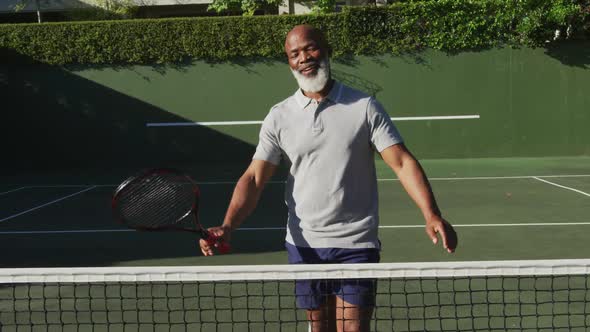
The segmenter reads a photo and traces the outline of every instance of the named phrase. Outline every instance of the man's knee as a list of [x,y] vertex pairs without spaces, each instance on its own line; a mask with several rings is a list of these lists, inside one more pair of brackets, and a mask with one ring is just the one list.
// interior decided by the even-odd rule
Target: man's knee
[[316,309],[307,309],[307,318],[309,322],[311,332],[336,332],[336,323],[335,302],[333,297],[329,297],[326,302]]
[[336,310],[337,332],[360,332],[369,331],[373,311],[373,307],[371,306],[362,307],[345,301],[340,298],[337,298],[336,305]]

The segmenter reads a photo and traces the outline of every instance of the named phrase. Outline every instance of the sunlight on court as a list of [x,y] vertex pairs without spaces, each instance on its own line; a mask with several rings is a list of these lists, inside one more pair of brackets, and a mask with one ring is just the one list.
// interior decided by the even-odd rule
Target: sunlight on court
[[[423,231],[423,218],[395,178],[382,176],[388,172],[380,167],[379,191],[380,195],[380,237],[383,245],[382,260],[386,262],[415,261],[572,258],[585,257],[589,252],[579,234],[580,227],[590,227],[590,222],[583,217],[589,214],[590,174],[552,174],[542,171],[524,176],[516,169],[515,174],[491,175],[486,173],[492,166],[473,166],[473,161],[466,161],[463,173],[453,177],[431,176],[430,180],[446,219],[454,224],[460,236],[460,250],[454,255],[444,254],[439,247],[430,244]],[[5,262],[6,266],[34,265],[52,266],[64,263],[63,257],[39,256],[39,249],[57,253],[68,251],[67,263],[75,265],[115,265],[224,264],[285,263],[283,241],[285,233],[286,211],[283,200],[283,181],[275,178],[267,187],[255,212],[233,236],[234,252],[225,256],[201,257],[192,235],[172,232],[155,234],[129,230],[113,221],[109,203],[117,182],[114,178],[112,183],[84,184],[5,185],[0,188],[0,235],[3,248],[21,248],[13,259]],[[222,220],[235,181],[198,181],[202,192],[201,220],[206,225],[214,225]],[[446,173],[446,166],[425,161],[428,173],[439,175]],[[530,159],[531,167],[539,167],[543,160]],[[473,176],[474,169],[479,167],[483,176]],[[154,245],[167,247],[155,254]],[[29,250],[30,243],[22,239],[33,241],[36,251]],[[93,252],[97,248],[103,248],[100,254]],[[513,159],[506,159],[506,164],[514,163]],[[457,163],[455,169],[463,164]]]

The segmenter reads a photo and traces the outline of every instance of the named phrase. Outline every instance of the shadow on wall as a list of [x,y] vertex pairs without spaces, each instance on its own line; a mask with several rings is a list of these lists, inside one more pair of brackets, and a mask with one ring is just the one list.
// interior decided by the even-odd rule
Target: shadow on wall
[[590,41],[562,41],[564,42],[552,43],[546,47],[545,53],[549,56],[556,59],[565,65],[586,69],[590,69]]
[[198,169],[199,165],[229,163],[243,165],[249,161],[256,147],[252,145],[205,127],[182,127],[171,130],[152,130],[146,126],[146,122],[186,122],[187,120],[155,106],[75,75],[57,66],[33,64],[0,66],[0,95],[3,107],[3,120],[2,141],[6,143],[3,149],[3,161],[0,167],[5,171],[45,171],[75,169],[138,168],[161,166],[191,165]]
[[[2,145],[2,162],[0,168],[7,178],[12,179],[27,173],[50,177],[54,172],[65,173],[84,170],[91,174],[111,173],[125,174],[149,167],[179,167],[194,175],[206,174],[213,180],[215,175],[224,172],[219,178],[227,178],[227,169],[237,174],[243,172],[254,151],[254,146],[206,127],[187,127],[170,130],[152,130],[146,127],[146,122],[183,122],[187,120],[155,106],[75,75],[57,66],[33,64],[29,61],[28,65],[0,65],[0,97],[2,101],[2,128],[0,138]],[[162,236],[148,234],[139,236],[135,233],[98,233],[90,235],[2,235],[0,249],[18,248],[19,255],[0,259],[0,266],[55,266],[86,265],[101,266],[142,259],[161,259],[200,256],[193,235]],[[43,213],[28,214],[16,222],[2,224],[2,230],[18,230],[28,227],[35,230],[115,228],[110,212],[110,187],[94,196],[66,203],[71,205],[43,209]],[[259,206],[257,218],[283,224],[286,214],[280,186],[265,193],[264,203]],[[233,186],[219,187],[208,195],[217,202],[207,205],[202,218],[206,218],[210,227],[222,220]],[[256,252],[271,252],[284,250],[281,235],[260,241],[255,245],[237,245],[241,253]],[[0,50],[0,56],[19,57],[7,50]],[[23,194],[23,200],[34,201],[34,197]]]

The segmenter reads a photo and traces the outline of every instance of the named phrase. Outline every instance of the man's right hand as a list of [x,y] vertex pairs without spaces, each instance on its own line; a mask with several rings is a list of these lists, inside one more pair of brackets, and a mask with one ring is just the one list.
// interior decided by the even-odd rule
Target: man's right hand
[[[229,226],[225,226],[221,225],[223,226],[213,227],[208,229],[208,232],[214,236],[222,239],[225,245],[229,246],[230,236],[231,230]],[[216,242],[212,247],[208,242],[203,239],[199,239],[199,244],[202,252],[204,256],[214,256],[214,248],[217,248],[219,246],[219,242]]]

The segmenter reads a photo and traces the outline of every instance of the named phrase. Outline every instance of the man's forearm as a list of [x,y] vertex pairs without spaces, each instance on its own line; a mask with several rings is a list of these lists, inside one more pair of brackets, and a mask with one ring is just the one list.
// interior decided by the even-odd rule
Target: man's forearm
[[235,188],[224,220],[223,225],[228,227],[232,230],[236,229],[254,210],[257,204],[263,189],[261,183],[258,183],[253,175],[244,174],[239,180]]
[[448,222],[443,219],[433,194],[432,189],[424,172],[420,164],[406,148],[404,144],[396,144],[381,151],[381,155],[389,167],[395,172],[404,188],[420,209],[425,219],[426,223],[425,231],[434,244],[438,243],[438,233],[442,239],[444,248],[450,253],[455,250],[457,243],[456,234]]
[[423,170],[418,161],[410,156],[406,156],[402,162],[401,167],[397,170],[397,175],[404,188],[417,205],[427,220],[434,215],[441,216],[441,214],[433,194],[431,187]]

